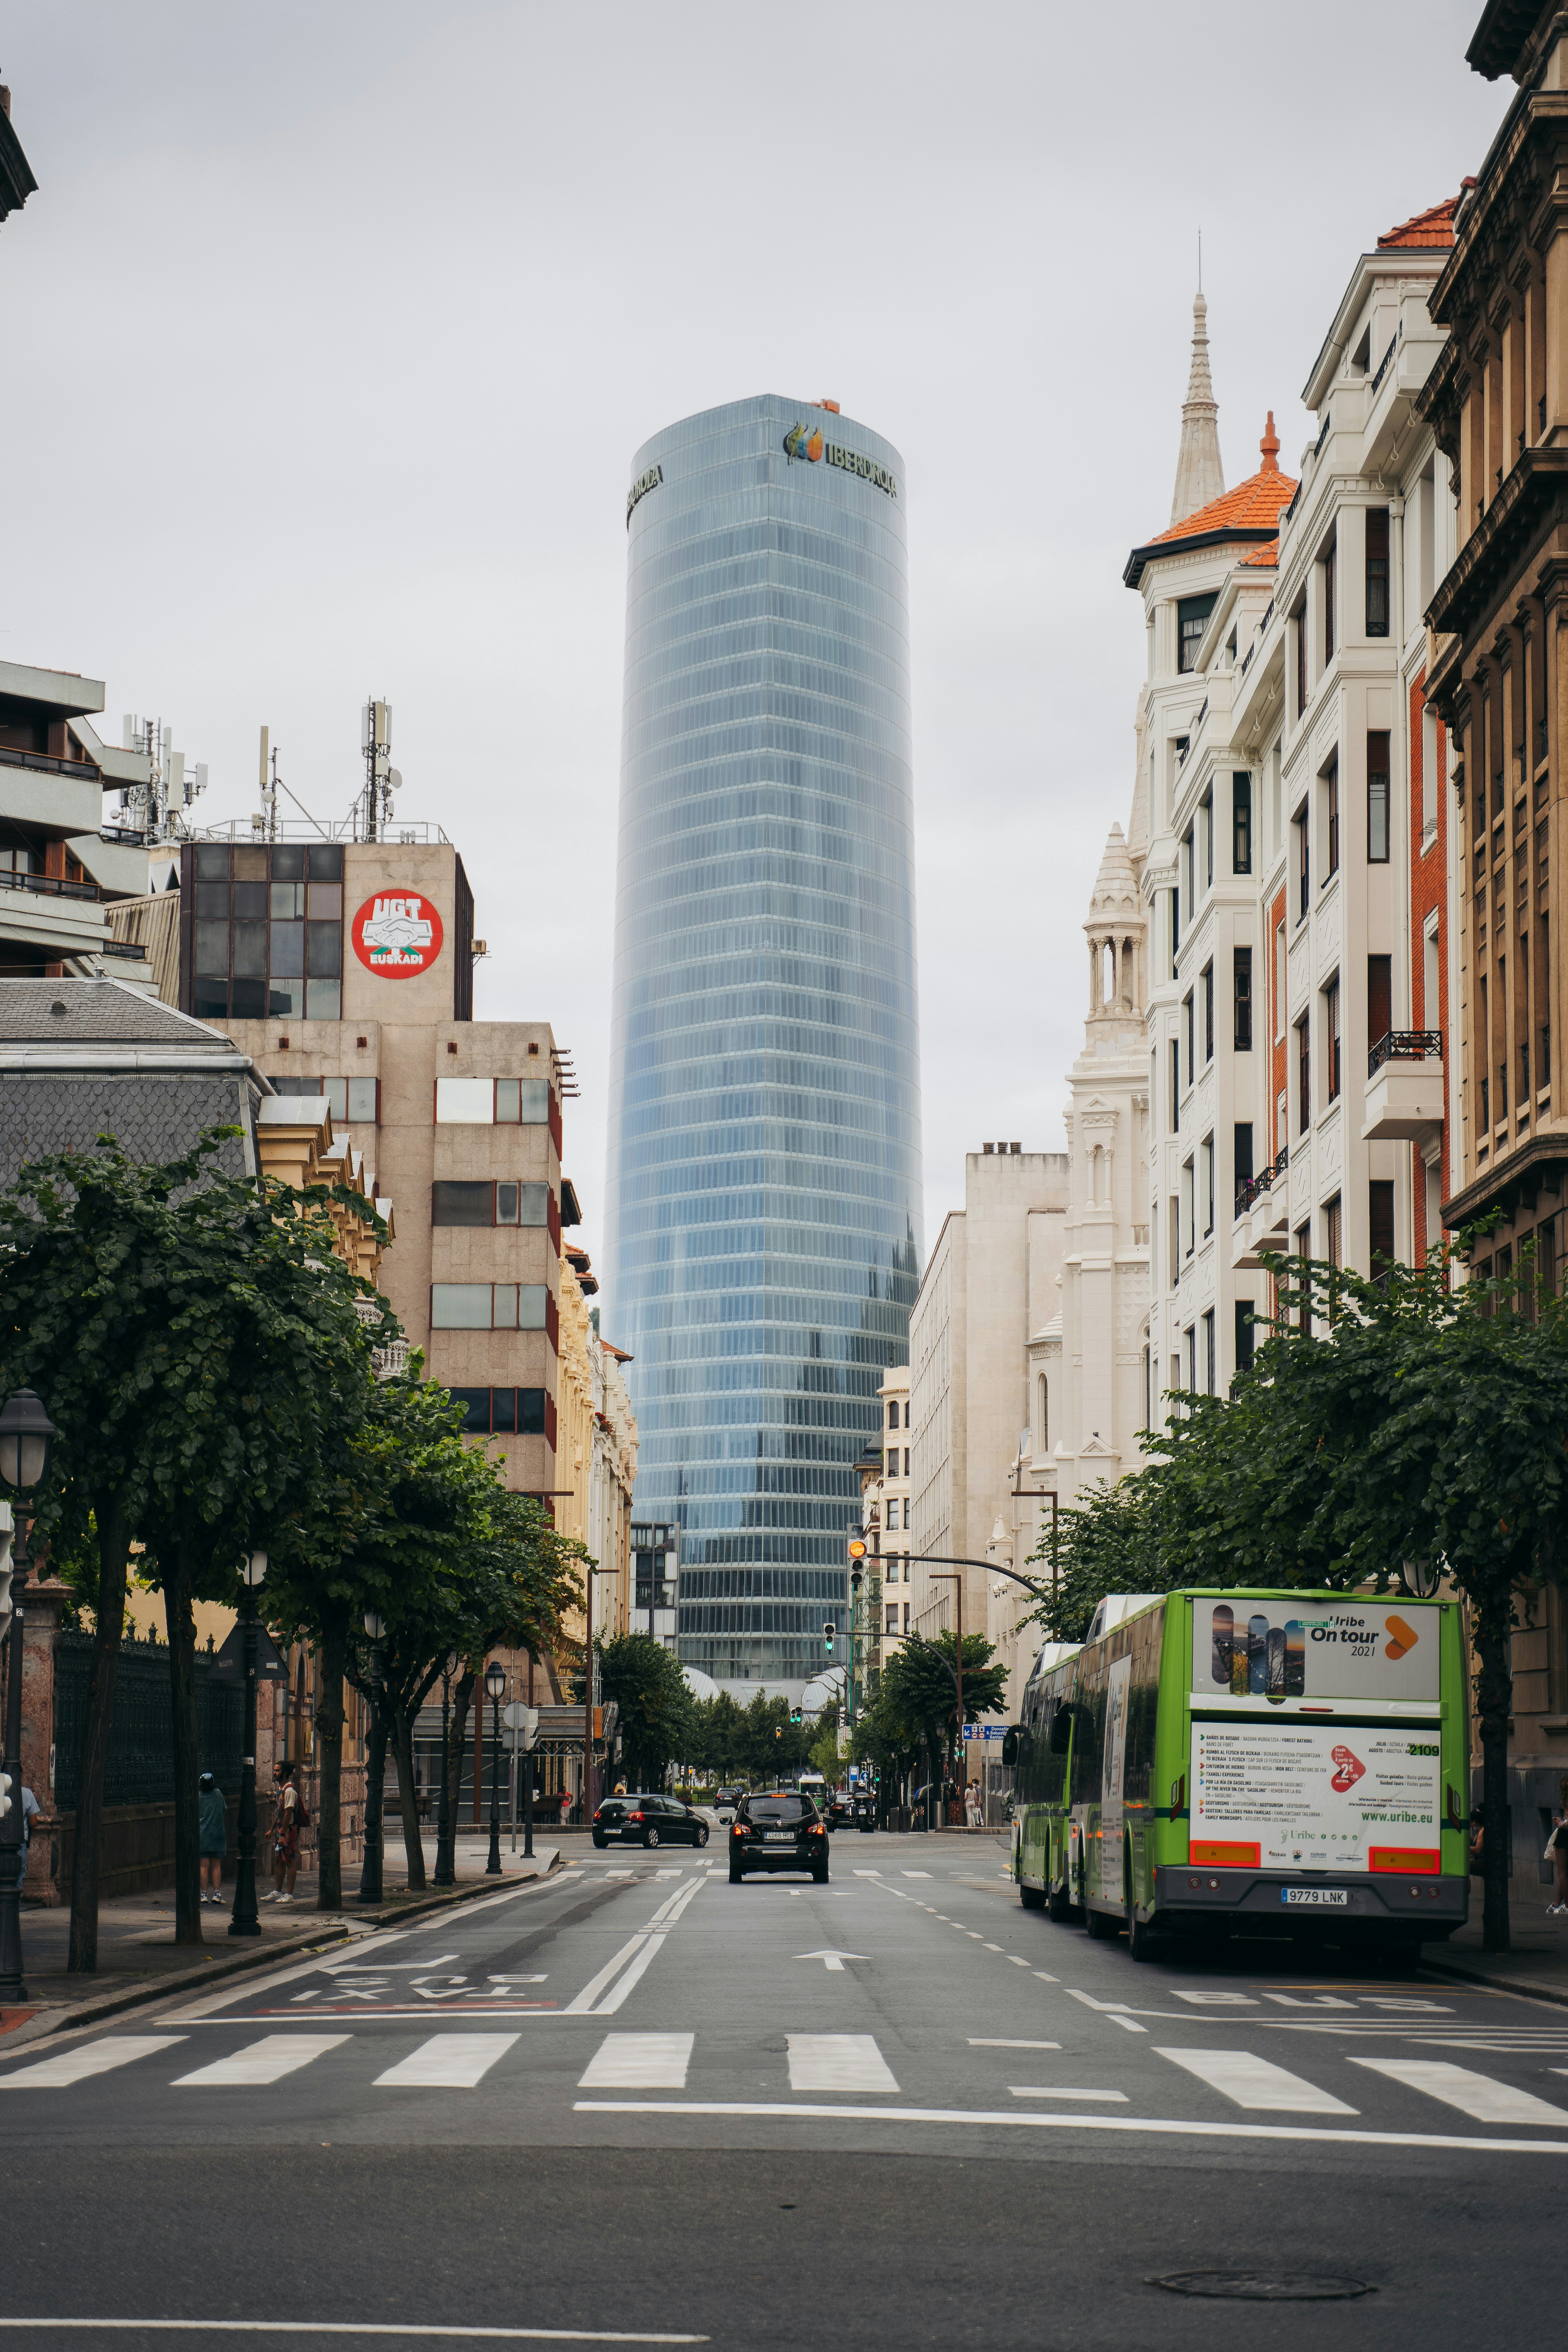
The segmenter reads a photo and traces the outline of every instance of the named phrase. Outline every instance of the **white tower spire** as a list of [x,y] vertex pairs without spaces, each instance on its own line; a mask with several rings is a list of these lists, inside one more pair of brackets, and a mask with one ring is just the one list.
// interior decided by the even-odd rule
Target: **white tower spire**
[[1194,299],[1192,359],[1188,391],[1183,407],[1182,434],[1171,520],[1173,527],[1224,492],[1225,485],[1217,434],[1217,408],[1209,372],[1205,299],[1200,289]]

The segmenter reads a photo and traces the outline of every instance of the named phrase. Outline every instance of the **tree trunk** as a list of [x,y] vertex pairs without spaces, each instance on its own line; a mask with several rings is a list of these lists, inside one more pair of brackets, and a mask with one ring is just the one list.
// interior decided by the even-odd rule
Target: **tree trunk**
[[1476,1612],[1476,1646],[1479,1664],[1477,1688],[1484,1785],[1483,1890],[1483,1948],[1488,1951],[1507,1951],[1510,1947],[1510,1828],[1508,1801],[1508,1739],[1511,1696],[1510,1630],[1512,1595],[1505,1591],[1500,1601]]
[[94,1604],[95,1631],[76,1812],[68,1972],[94,1972],[97,1966],[99,1899],[103,1791],[125,1609],[129,1542],[123,1514],[112,1507],[96,1512],[100,1570]]
[[386,1719],[384,1706],[373,1706],[366,1752],[364,1835],[365,1860],[362,1869],[361,1898],[380,1902],[384,1896],[384,1774],[386,1749]]
[[400,1713],[394,1722],[393,1738],[402,1814],[407,1871],[406,1885],[409,1891],[423,1891],[426,1885],[412,1752],[412,1716],[405,1717]]
[[343,1684],[347,1641],[346,1629],[341,1621],[330,1621],[323,1628],[321,1654],[321,1681],[315,1717],[320,1769],[318,1815],[318,1910],[336,1913],[342,1909],[342,1850],[341,1846],[342,1740],[345,1719]]
[[182,1547],[176,1560],[168,1564],[163,1580],[170,1658],[174,1774],[174,1840],[175,1944],[201,1946],[204,1941],[201,1915],[198,1788],[200,1763],[195,1709],[195,1633],[190,1563]]
[[471,1667],[466,1667],[452,1693],[452,1717],[448,1744],[447,1774],[448,1861],[452,1863],[455,1877],[455,1848],[459,1803],[460,1784],[468,1713],[478,1677]]

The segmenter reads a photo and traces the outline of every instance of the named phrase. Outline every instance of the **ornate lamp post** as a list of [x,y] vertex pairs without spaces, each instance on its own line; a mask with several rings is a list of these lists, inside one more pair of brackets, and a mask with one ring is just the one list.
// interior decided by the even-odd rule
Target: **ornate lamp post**
[[486,1867],[486,1874],[502,1874],[500,1849],[500,1826],[499,1784],[500,1746],[500,1706],[506,1688],[506,1672],[499,1660],[492,1660],[485,1672],[484,1687],[492,1703],[492,1778],[489,1827],[489,1849]]
[[372,1725],[368,1742],[364,1822],[364,1848],[359,1899],[375,1902],[383,1900],[383,1836],[384,1749],[380,1748],[380,1771],[371,1769],[368,1759],[378,1753],[377,1729],[380,1718],[381,1643],[384,1632],[384,1619],[374,1609],[364,1611],[363,1626],[371,1643]]
[[[15,2004],[26,1999],[20,1934],[20,1879],[23,1862],[23,1820],[20,1758],[24,1612],[20,1604],[29,1564],[28,1547],[18,1513],[8,1594],[10,1612],[3,1746],[0,1766],[8,1784],[9,1806],[0,1824],[0,2004]],[[56,1431],[39,1397],[26,1388],[13,1394],[0,1412],[0,1478],[20,1499],[28,1496],[47,1477]]]
[[455,1868],[449,1795],[449,1716],[451,1682],[458,1663],[456,1653],[448,1653],[442,1664],[441,1738],[441,1774],[437,1808],[437,1849],[432,1884],[442,1887],[455,1883]]
[[242,1621],[244,1693],[242,1774],[237,1822],[238,1850],[234,1901],[228,1933],[236,1937],[258,1936],[260,1932],[256,1889],[257,1803],[256,1771],[257,1720],[257,1634],[256,1593],[267,1575],[268,1553],[258,1549],[249,1555],[243,1566]]

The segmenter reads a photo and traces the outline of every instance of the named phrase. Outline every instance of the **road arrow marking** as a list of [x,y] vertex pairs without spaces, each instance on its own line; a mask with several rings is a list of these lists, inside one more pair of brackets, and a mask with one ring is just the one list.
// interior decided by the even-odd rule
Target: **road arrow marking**
[[809,1954],[794,1956],[800,1959],[810,1960],[821,1959],[824,1963],[826,1969],[831,1972],[844,1972],[845,1962],[848,1960],[864,1959],[869,1956],[833,1950],[820,1950]]

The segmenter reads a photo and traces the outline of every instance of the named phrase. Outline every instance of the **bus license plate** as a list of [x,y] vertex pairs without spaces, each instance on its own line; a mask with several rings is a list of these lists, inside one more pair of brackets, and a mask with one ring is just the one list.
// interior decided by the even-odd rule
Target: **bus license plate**
[[1282,1890],[1282,1901],[1287,1907],[1306,1906],[1337,1907],[1349,1907],[1349,1892],[1343,1889],[1290,1887]]

